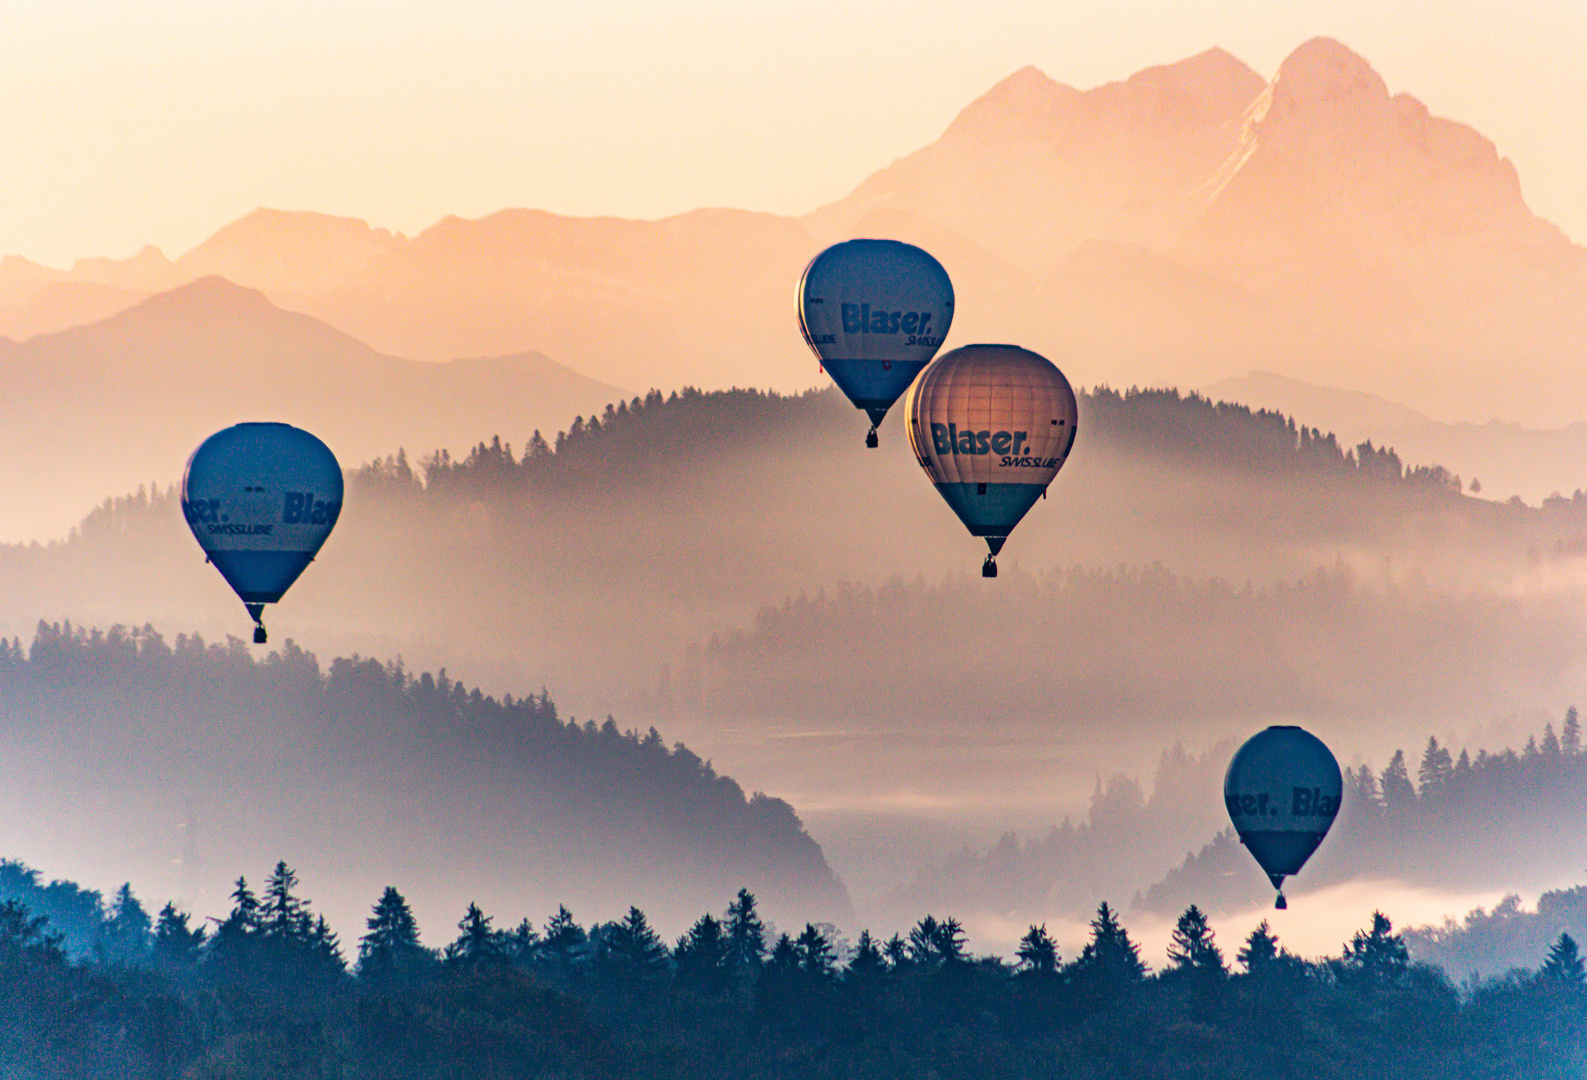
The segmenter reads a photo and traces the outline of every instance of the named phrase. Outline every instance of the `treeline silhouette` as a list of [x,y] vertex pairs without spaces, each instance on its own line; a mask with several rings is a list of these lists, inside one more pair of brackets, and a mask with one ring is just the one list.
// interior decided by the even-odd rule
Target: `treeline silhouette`
[[[434,498],[453,501],[490,501],[510,492],[551,492],[587,486],[623,486],[725,451],[794,439],[804,433],[850,437],[853,412],[834,389],[787,395],[750,389],[706,392],[688,387],[665,396],[659,391],[607,406],[601,416],[578,417],[550,443],[537,429],[517,453],[497,435],[458,459],[443,451],[424,457],[417,472],[403,453],[364,465],[354,473],[357,482],[406,488],[424,487]],[[1235,467],[1265,476],[1321,473],[1453,493],[1462,491],[1461,479],[1438,465],[1406,465],[1392,449],[1367,442],[1342,448],[1335,437],[1280,414],[1170,389],[1114,389],[1104,386],[1077,394],[1085,437],[1106,447],[1207,466]]]
[[[1546,882],[1581,870],[1581,848],[1562,839],[1577,833],[1587,813],[1587,756],[1577,709],[1569,709],[1558,734],[1550,722],[1520,750],[1452,754],[1433,737],[1428,739],[1413,776],[1404,751],[1397,751],[1380,772],[1367,765],[1347,769],[1340,813],[1324,843],[1292,886],[1291,894],[1349,880],[1395,880],[1416,885],[1479,888],[1528,880]],[[1265,896],[1264,878],[1228,828],[1146,892],[1140,903],[1148,910],[1168,915],[1191,897],[1214,906],[1240,906],[1252,896]],[[1587,921],[1575,930],[1587,936]]]
[[[1319,570],[1301,579],[1264,585],[1191,578],[1154,565],[1141,568],[1009,570],[992,590],[968,573],[939,582],[895,579],[878,586],[843,584],[760,609],[750,629],[719,634],[689,653],[682,673],[699,701],[724,714],[755,713],[772,706],[791,716],[836,709],[839,715],[906,717],[1008,716],[1047,701],[1052,722],[1102,716],[1174,730],[1191,717],[1222,718],[1241,715],[1357,715],[1397,701],[1429,713],[1480,716],[1516,707],[1516,683],[1563,681],[1586,645],[1576,602],[1570,598],[1443,592],[1418,581],[1373,583],[1345,565]],[[866,663],[827,669],[818,684],[805,674],[821,657],[867,655]],[[955,692],[934,706],[908,687],[951,677]]]
[[449,677],[355,656],[337,658],[326,668],[291,641],[258,658],[237,638],[221,646],[187,634],[168,642],[152,628],[101,630],[40,622],[30,647],[0,638],[0,736],[9,748],[14,787],[36,782],[46,792],[74,777],[97,796],[115,799],[125,828],[164,829],[185,797],[202,802],[209,832],[240,837],[346,831],[345,845],[368,845],[402,865],[429,866],[438,874],[486,866],[523,888],[565,896],[601,895],[609,888],[643,888],[667,904],[690,906],[731,881],[751,881],[774,902],[844,917],[848,901],[817,846],[786,801],[749,794],[681,743],[667,745],[656,729],[621,731],[615,722],[562,718],[548,694],[489,696]]
[[[688,698],[686,649],[750,623],[767,604],[849,580],[877,588],[894,575],[935,581],[978,568],[975,546],[903,447],[899,420],[883,426],[881,452],[868,451],[854,434],[855,411],[833,391],[790,396],[748,391],[688,391],[624,401],[557,434],[503,433],[458,456],[396,453],[350,471],[346,509],[330,542],[282,607],[303,629],[337,634],[337,649],[385,655],[402,650],[430,668],[470,661],[557,686],[563,698],[671,722],[678,709],[715,712],[718,703]],[[1344,563],[1364,579],[1426,584],[1435,604],[1469,605],[1476,594],[1497,594],[1499,605],[1534,606],[1539,639],[1568,639],[1582,620],[1552,625],[1574,595],[1510,588],[1538,565],[1587,553],[1587,498],[1536,508],[1467,499],[1436,466],[1407,467],[1392,451],[1365,444],[1351,449],[1289,418],[1170,391],[1099,389],[1083,395],[1080,439],[1060,478],[1010,541],[1004,579],[972,601],[1010,595],[1015,568],[1164,566],[1183,581],[1271,587]],[[201,563],[169,487],[106,502],[63,543],[0,548],[0,625],[27,627],[42,614],[102,625],[117,621],[182,629],[233,625],[236,600]],[[1493,700],[1500,687],[1527,689],[1552,677],[1546,664],[1475,680],[1471,709],[1488,716],[1537,703]],[[973,697],[971,685],[912,700],[907,678],[885,700],[908,712],[937,708],[950,715]],[[753,696],[728,673],[721,707],[753,719],[774,712],[778,702]],[[1490,670],[1531,643],[1452,656],[1454,670]],[[1398,695],[1397,682],[1350,669],[1338,686]],[[1140,569],[1099,584],[1122,609]],[[1290,618],[1281,639],[1305,639],[1307,618]],[[1120,664],[1103,674],[1128,685],[1141,670]],[[1287,692],[1272,672],[1250,697]],[[942,617],[963,617],[955,593]],[[821,697],[825,691],[807,681],[796,693]],[[1238,694],[1247,679],[1220,680]],[[1219,691],[1189,679],[1196,693]],[[842,667],[823,654],[820,669]]]
[[[1195,902],[1220,915],[1272,903],[1272,887],[1230,828],[1221,795],[1222,777],[1237,743],[1229,739],[1196,756],[1176,745],[1162,755],[1149,787],[1127,774],[1098,779],[1086,813],[1033,837],[1008,831],[987,849],[962,848],[921,871],[881,907],[894,912],[921,905],[1004,919],[1038,913],[1077,915],[1107,896],[1132,896],[1131,908],[1165,918]],[[1550,723],[1522,749],[1454,755],[1430,737],[1414,778],[1401,751],[1378,773],[1366,765],[1348,768],[1342,809],[1325,842],[1287,889],[1291,897],[1350,880],[1394,881],[1427,888],[1492,889],[1573,876],[1582,870],[1580,847],[1567,841],[1587,815],[1587,758],[1577,711],[1570,709],[1558,734]],[[1572,906],[1579,891],[1553,894],[1540,921],[1521,919],[1514,902],[1490,916],[1474,912],[1471,935],[1461,937],[1453,926],[1414,932],[1413,946],[1459,975],[1477,969],[1491,974],[1520,963],[1563,930],[1587,941],[1587,911]],[[1477,944],[1479,934],[1499,935]]]
[[1563,934],[1587,942],[1587,885],[1542,892],[1533,911],[1523,909],[1519,895],[1510,893],[1490,911],[1477,907],[1460,920],[1447,917],[1442,924],[1415,928],[1406,933],[1407,943],[1416,958],[1441,966],[1456,979],[1497,974],[1525,966],[1530,958]]
[[1066,960],[1043,925],[1031,925],[1012,960],[972,954],[958,920],[928,916],[884,942],[864,932],[851,944],[828,926],[807,923],[797,935],[770,930],[752,893],[741,888],[721,915],[702,914],[670,948],[636,906],[619,919],[584,927],[564,905],[537,927],[526,918],[506,929],[470,903],[445,947],[426,947],[406,898],[389,885],[377,898],[357,944],[344,943],[298,892],[295,871],[279,861],[257,891],[239,877],[228,916],[204,927],[168,903],[154,918],[125,887],[105,914],[94,955],[74,962],[48,921],[15,899],[0,905],[0,1070],[32,1080],[220,1080],[487,1078],[940,1077],[1203,1077],[1408,1078],[1572,1076],[1587,1068],[1587,977],[1575,939],[1562,933],[1529,969],[1456,989],[1438,968],[1411,962],[1404,939],[1380,912],[1334,956],[1310,962],[1290,954],[1263,922],[1229,958],[1196,905],[1179,915],[1164,970],[1152,974],[1114,909],[1102,902],[1081,953]]

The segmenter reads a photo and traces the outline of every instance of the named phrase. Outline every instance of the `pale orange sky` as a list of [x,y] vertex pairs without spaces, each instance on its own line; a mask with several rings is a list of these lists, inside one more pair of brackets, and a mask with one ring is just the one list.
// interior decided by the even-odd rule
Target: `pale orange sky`
[[1161,0],[1124,7],[1006,0],[818,0],[548,3],[494,0],[242,3],[237,0],[6,1],[0,21],[0,250],[60,266],[81,255],[127,255],[149,242],[176,256],[225,223],[260,205],[346,214],[411,234],[449,213],[475,217],[511,205],[569,213],[653,217],[711,204],[800,214],[843,195],[866,175],[935,138],[960,108],[1010,72],[1032,63],[1056,79],[1084,88],[1220,44],[1267,76],[1299,42],[1319,33],[1338,38],[1369,59],[1390,85],[1485,133],[1517,164],[1529,203],[1577,238],[1587,238],[1587,144],[1578,131],[1587,96],[1587,6],[1571,0],[1532,3],[1506,15],[1496,3],[1358,0],[1264,3],[1247,0]]

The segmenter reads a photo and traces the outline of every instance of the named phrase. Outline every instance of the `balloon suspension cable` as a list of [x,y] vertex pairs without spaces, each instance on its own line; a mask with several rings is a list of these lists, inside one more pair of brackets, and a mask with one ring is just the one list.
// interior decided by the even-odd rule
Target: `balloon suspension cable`
[[983,578],[997,578],[997,567],[994,555],[988,554],[983,562],[982,571]]
[[876,449],[879,444],[879,439],[876,427],[873,425],[870,429],[866,437],[866,444],[867,448]]

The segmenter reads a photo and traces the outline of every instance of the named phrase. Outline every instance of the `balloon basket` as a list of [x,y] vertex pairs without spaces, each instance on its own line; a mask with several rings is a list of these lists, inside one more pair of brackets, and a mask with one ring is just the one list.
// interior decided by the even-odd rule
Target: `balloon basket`
[[874,449],[879,446],[879,436],[874,426],[868,433],[866,437],[866,444],[867,448]]
[[253,642],[256,644],[266,644],[268,639],[266,629],[261,625],[255,627],[253,634]]
[[1287,910],[1287,901],[1281,890],[1277,895],[1276,900],[1274,905],[1276,910]]
[[988,555],[983,563],[982,570],[982,574],[983,578],[997,578],[997,566],[994,557]]

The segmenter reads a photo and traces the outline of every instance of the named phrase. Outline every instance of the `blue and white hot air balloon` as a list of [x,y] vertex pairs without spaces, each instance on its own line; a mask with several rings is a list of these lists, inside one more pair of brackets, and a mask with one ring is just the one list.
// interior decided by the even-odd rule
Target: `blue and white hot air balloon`
[[1342,775],[1334,755],[1322,741],[1297,726],[1272,726],[1250,738],[1232,757],[1224,782],[1225,803],[1237,833],[1277,890],[1276,908],[1287,907],[1282,891],[1283,878],[1297,873],[1323,840],[1339,810],[1342,796]]
[[893,240],[857,239],[833,245],[816,256],[801,277],[798,299],[799,322],[804,338],[843,393],[872,420],[866,446],[877,447],[876,428],[894,403],[936,353],[947,334],[954,312],[954,292],[947,273],[934,257],[918,247]]
[[995,559],[1011,531],[1044,493],[1071,451],[1077,428],[1077,402],[1069,382],[1056,366],[1036,353],[1015,346],[982,344],[960,347],[936,359],[918,376],[906,399],[905,423],[915,456],[935,486],[972,535],[985,538],[990,551],[983,565],[983,576],[996,577]]
[[182,484],[182,506],[189,525],[211,562],[240,597],[255,622],[254,643],[266,643],[267,637],[262,621],[263,605],[277,602],[311,562],[338,520],[343,500],[343,475],[333,454],[315,435],[283,423],[242,423],[208,437],[189,458]]

